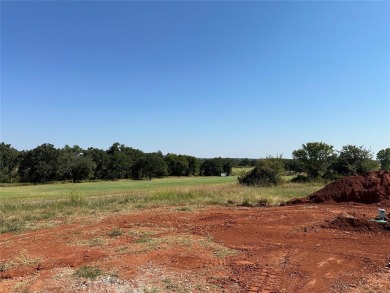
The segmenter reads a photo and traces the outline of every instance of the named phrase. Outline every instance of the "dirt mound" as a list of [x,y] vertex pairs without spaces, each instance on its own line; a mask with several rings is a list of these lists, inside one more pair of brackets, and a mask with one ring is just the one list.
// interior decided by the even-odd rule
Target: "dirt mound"
[[371,171],[362,176],[353,176],[345,177],[327,185],[322,189],[316,192],[308,197],[299,199],[293,199],[287,203],[292,204],[311,202],[313,203],[334,202],[354,202],[368,204],[390,201],[390,171]]
[[342,230],[368,232],[368,231],[375,232],[379,231],[388,230],[388,226],[383,224],[377,223],[369,220],[365,218],[359,217],[352,215],[343,213],[338,215],[337,217],[328,224],[323,226],[324,227],[337,229]]

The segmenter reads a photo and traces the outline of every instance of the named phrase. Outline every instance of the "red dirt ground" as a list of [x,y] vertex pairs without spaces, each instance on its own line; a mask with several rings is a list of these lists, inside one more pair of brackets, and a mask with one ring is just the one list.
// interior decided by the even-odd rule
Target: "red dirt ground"
[[[358,204],[320,205],[306,205],[260,208],[212,208],[189,211],[176,208],[156,208],[124,215],[114,215],[100,219],[84,219],[77,223],[18,234],[0,234],[0,292],[390,292],[390,268],[385,267],[390,263],[390,232],[377,224],[362,220],[376,217],[378,206]],[[77,277],[74,271],[83,266],[96,266],[102,270],[101,276],[93,280]],[[344,218],[361,219],[351,226]],[[117,236],[112,235],[112,231],[120,231]]]

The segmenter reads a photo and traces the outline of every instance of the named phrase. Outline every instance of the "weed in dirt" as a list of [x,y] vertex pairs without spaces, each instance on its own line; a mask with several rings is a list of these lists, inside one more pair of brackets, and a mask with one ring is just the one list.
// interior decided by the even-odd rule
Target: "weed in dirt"
[[153,240],[153,239],[147,236],[143,236],[139,238],[136,241],[136,243],[141,244],[152,244]]
[[167,289],[171,291],[176,289],[178,287],[174,284],[173,283],[171,279],[163,279],[162,282],[164,283],[165,289]]
[[192,212],[194,209],[190,207],[181,207],[176,209],[177,211],[188,212]]
[[81,267],[75,271],[74,276],[76,277],[83,278],[94,279],[102,274],[102,272],[99,267],[95,266],[83,266]]
[[104,238],[100,237],[94,237],[94,238],[87,240],[79,240],[75,242],[75,245],[80,246],[84,246],[93,247],[102,246],[106,244],[107,242]]
[[122,230],[119,228],[113,228],[107,235],[110,237],[114,237],[121,236],[122,234]]
[[254,206],[249,199],[248,200],[247,198],[243,200],[241,204],[239,204],[239,206],[248,207],[254,207]]
[[153,288],[144,288],[143,291],[145,293],[156,293],[159,291],[157,289]]
[[4,261],[6,262],[0,262],[0,272],[5,272],[9,270],[12,266],[11,263]]
[[223,258],[237,254],[237,251],[229,248],[224,247],[224,248],[217,249],[214,251],[214,255],[220,258]]
[[200,241],[200,244],[208,250],[209,250],[213,251],[214,255],[219,258],[224,258],[230,256],[236,255],[239,252],[235,250],[224,246],[213,241],[214,240],[210,237],[207,238],[205,238]]
[[103,238],[99,237],[96,237],[92,238],[89,242],[89,246],[92,247],[98,246],[102,246],[107,243],[106,242]]
[[121,246],[119,247],[114,251],[119,254],[123,254],[128,252],[129,248],[128,246]]
[[20,265],[27,266],[33,265],[37,265],[41,260],[40,258],[34,258],[29,256],[26,251],[25,252],[24,250],[20,252],[19,257],[18,255],[15,259],[15,262]]

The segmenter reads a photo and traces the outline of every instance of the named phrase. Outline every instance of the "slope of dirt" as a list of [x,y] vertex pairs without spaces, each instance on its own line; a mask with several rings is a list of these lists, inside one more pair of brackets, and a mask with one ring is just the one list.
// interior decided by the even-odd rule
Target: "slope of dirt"
[[[72,224],[18,234],[0,234],[0,292],[203,292],[390,292],[390,270],[385,266],[390,262],[389,231],[381,229],[350,229],[334,222],[340,214],[351,214],[356,218],[376,217],[376,207],[364,205],[323,205],[303,205],[263,208],[219,208],[182,211],[177,208],[158,208],[125,215],[115,215],[102,219],[86,218]],[[90,279],[75,276],[85,266],[101,269],[100,276]]]
[[364,176],[351,176],[340,179],[325,186],[324,188],[305,198],[295,199],[289,201],[290,204],[301,203],[306,203],[310,202],[314,203],[333,202],[339,203],[340,202],[352,202],[369,204],[382,202],[387,206],[390,199],[390,171],[374,171],[366,173]]

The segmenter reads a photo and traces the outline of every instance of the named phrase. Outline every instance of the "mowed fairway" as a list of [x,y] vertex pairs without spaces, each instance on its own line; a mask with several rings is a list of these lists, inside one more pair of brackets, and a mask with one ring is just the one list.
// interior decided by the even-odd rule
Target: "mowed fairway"
[[59,183],[39,185],[0,187],[0,200],[3,201],[45,200],[66,199],[70,193],[77,191],[81,193],[86,197],[102,195],[125,194],[135,190],[155,190],[163,188],[168,188],[181,187],[185,186],[190,187],[196,185],[215,185],[235,183],[236,177],[231,176],[229,177],[174,177],[149,180],[131,180],[109,181],[105,181],[81,183]]

